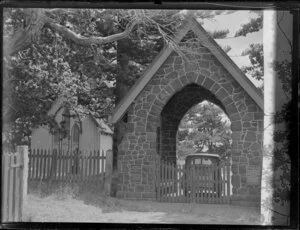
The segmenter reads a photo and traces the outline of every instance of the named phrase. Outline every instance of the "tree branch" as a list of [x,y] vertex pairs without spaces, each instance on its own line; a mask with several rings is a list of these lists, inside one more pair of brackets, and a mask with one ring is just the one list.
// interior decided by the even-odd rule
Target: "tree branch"
[[107,36],[108,37],[97,37],[93,36],[89,37],[85,37],[79,34],[77,34],[71,30],[63,26],[56,23],[51,20],[47,20],[46,24],[58,32],[60,32],[66,39],[70,39],[71,40],[77,44],[81,45],[86,46],[93,44],[101,45],[123,39],[124,38],[128,37],[134,28],[138,23],[138,21],[134,21],[132,24],[128,25],[124,31],[123,32]]
[[26,17],[25,19],[26,25],[25,23],[24,28],[20,28],[11,36],[4,36],[3,39],[3,43],[4,47],[3,51],[4,53],[4,57],[15,54],[16,53],[21,50],[25,49],[29,46],[37,39],[38,39],[41,32],[41,30],[44,25],[45,17],[44,10],[42,9],[26,9],[25,12]]
[[[90,37],[86,37],[82,36],[63,26],[58,24],[51,18],[46,14],[48,10],[40,9],[26,9],[26,20],[25,18],[26,24],[24,28],[20,28],[11,36],[4,36],[3,45],[4,43],[4,56],[13,55],[19,51],[25,49],[38,39],[40,35],[42,27],[46,24],[67,38],[80,45],[89,46],[87,45],[95,44],[99,45],[108,43],[112,42],[128,37],[134,28],[139,22],[138,20],[134,20],[131,24],[127,25],[126,29],[122,32],[105,37],[96,37],[94,36]],[[50,10],[53,12],[55,10]]]

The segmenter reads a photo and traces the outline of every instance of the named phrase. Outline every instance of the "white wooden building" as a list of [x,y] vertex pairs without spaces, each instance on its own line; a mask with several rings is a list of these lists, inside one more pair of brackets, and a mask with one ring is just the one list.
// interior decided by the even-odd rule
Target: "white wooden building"
[[47,114],[55,116],[55,120],[59,125],[63,121],[68,134],[63,138],[59,138],[61,134],[50,134],[50,126],[41,126],[36,129],[32,132],[31,143],[31,149],[50,149],[48,150],[59,149],[65,152],[70,151],[74,151],[77,149],[82,152],[88,152],[96,150],[104,151],[106,153],[107,150],[112,149],[112,138],[113,132],[109,126],[101,119],[96,118],[91,115],[79,116],[73,111],[71,111],[64,106],[64,98],[59,98],[53,105]]

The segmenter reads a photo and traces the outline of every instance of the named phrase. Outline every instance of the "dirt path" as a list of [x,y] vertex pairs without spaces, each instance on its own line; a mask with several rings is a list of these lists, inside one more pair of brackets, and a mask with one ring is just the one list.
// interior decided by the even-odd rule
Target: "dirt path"
[[95,222],[118,223],[159,223],[204,224],[248,224],[252,225],[259,224],[259,213],[257,208],[222,205],[196,204],[189,204],[161,203],[146,201],[128,201],[115,199],[113,208],[109,210],[99,207],[96,201],[91,200],[87,202],[83,200],[72,199],[70,198],[61,200],[53,195],[43,198],[30,194],[28,200],[24,221],[43,222]]

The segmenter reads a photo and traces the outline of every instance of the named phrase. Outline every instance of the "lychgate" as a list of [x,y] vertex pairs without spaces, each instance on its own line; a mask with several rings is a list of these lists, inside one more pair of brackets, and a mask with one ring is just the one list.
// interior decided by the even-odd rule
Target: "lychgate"
[[191,107],[205,100],[212,102],[224,110],[231,122],[232,135],[230,176],[231,182],[231,202],[251,202],[258,205],[260,201],[260,179],[262,155],[263,119],[263,95],[252,83],[208,34],[194,18],[189,18],[179,30],[175,39],[180,42],[189,34],[197,37],[199,41],[193,49],[193,53],[185,56],[179,55],[170,47],[165,47],[116,108],[112,117],[112,123],[120,122],[124,124],[126,128],[123,138],[118,148],[118,177],[117,197],[132,199],[157,199],[157,178],[156,168],[158,156],[176,165],[176,133],[180,120]]

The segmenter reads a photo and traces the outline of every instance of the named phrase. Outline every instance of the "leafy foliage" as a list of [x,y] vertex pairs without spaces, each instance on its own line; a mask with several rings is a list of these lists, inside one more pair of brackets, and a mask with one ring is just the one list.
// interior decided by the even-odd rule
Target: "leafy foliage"
[[244,73],[249,74],[254,78],[258,80],[263,80],[264,71],[263,56],[263,45],[261,44],[250,44],[249,48],[244,51],[243,50],[242,56],[246,56],[249,55],[250,63],[251,61],[251,66],[243,67],[242,70]]
[[[130,86],[136,81],[147,66],[161,49],[165,43],[172,43],[172,37],[185,16],[180,10],[169,10],[93,9],[38,9],[6,8],[3,13],[5,43],[14,51],[9,51],[5,58],[3,107],[4,127],[3,143],[11,148],[18,144],[29,144],[32,129],[41,124],[47,124],[58,129],[60,125],[55,125],[52,118],[45,115],[56,99],[63,96],[68,99],[67,105],[79,113],[90,113],[97,117],[104,117],[108,115],[114,105],[118,89],[116,85],[117,81]],[[228,11],[186,11],[187,15],[192,14],[199,18],[211,18],[216,15],[232,13]],[[120,34],[126,30],[130,31],[125,39],[122,35],[117,39],[112,36]],[[215,34],[221,37],[228,33],[224,31]],[[100,43],[93,43],[97,38]],[[132,25],[129,30],[127,25]],[[100,41],[105,38],[105,42]],[[95,40],[87,40],[91,38]]]
[[256,32],[262,29],[263,27],[263,16],[262,14],[258,14],[260,15],[256,18],[252,18],[248,23],[242,25],[240,29],[235,33],[235,37],[241,36],[245,36],[249,33]]
[[225,114],[222,109],[210,102],[206,101],[195,106],[186,113],[180,124],[177,135],[179,146],[178,154],[184,154],[188,152],[201,151],[220,154],[221,157],[226,158],[226,150],[230,149],[231,139],[230,135],[231,133],[230,126],[230,122],[228,118]]

